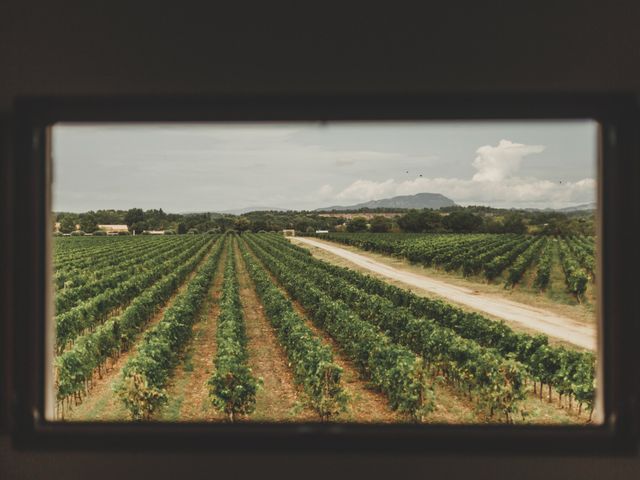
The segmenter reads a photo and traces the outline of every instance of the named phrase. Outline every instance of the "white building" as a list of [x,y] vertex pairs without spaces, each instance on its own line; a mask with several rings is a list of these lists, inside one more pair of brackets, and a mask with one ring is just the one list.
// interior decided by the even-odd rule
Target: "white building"
[[111,224],[98,224],[99,231],[100,230],[104,231],[109,235],[116,235],[121,232],[128,232],[128,228],[126,224],[125,225]]

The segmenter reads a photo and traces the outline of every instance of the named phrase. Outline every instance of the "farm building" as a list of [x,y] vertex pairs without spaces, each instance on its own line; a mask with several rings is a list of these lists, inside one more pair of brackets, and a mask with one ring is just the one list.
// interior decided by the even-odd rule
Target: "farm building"
[[316,230],[315,233],[318,234],[327,234],[330,232],[327,230]]
[[165,234],[165,230],[146,230],[142,233],[146,234],[153,235],[163,235]]
[[121,232],[128,232],[128,227],[125,223],[125,225],[113,224],[98,224],[98,228],[103,231],[104,231],[109,235],[116,235]]
[[295,230],[293,229],[284,229],[282,232],[285,237],[290,236],[295,236]]

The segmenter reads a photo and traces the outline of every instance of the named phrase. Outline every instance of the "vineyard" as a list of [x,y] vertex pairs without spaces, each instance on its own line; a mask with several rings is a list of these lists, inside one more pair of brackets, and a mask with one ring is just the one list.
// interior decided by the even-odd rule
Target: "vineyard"
[[[56,238],[54,243],[55,361],[56,417],[62,420],[120,420],[303,421],[466,423],[587,423],[591,419],[595,396],[595,354],[552,344],[546,336],[515,332],[506,325],[433,298],[421,296],[376,278],[317,259],[309,251],[276,234],[228,233],[220,234],[161,236]],[[579,299],[595,276],[593,239],[491,235],[331,234],[331,240],[468,275],[480,275],[513,289],[527,272],[539,289],[547,288],[551,268],[562,268],[568,289]]]
[[593,237],[577,236],[566,238],[558,237],[505,234],[410,234],[330,233],[321,236],[324,239],[370,251],[401,258],[426,267],[434,267],[449,272],[456,272],[465,277],[479,277],[486,282],[504,284],[504,288],[514,288],[522,283],[526,273],[530,274],[532,288],[539,292],[549,289],[552,269],[557,266],[564,276],[564,289],[578,302],[584,301],[589,286],[595,281],[595,243]]

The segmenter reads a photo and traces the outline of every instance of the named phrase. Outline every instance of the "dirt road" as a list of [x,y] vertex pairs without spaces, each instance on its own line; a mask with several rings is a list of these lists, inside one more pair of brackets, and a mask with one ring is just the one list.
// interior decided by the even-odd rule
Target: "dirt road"
[[295,242],[303,243],[320,248],[380,275],[414,286],[475,310],[503,319],[508,322],[516,322],[526,327],[543,333],[586,349],[595,350],[596,344],[596,331],[592,326],[586,325],[548,311],[506,299],[480,296],[471,289],[454,285],[422,275],[409,272],[383,264],[364,255],[358,254],[327,242],[305,237],[295,237]]

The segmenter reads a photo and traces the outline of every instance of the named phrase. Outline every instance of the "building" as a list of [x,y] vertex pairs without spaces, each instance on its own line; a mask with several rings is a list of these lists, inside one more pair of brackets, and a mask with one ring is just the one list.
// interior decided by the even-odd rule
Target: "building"
[[295,236],[295,230],[293,229],[284,229],[282,232],[285,237],[290,236]]
[[121,232],[128,232],[128,227],[125,223],[125,225],[111,224],[98,224],[99,231],[100,230],[104,231],[109,235],[116,235],[120,233]]
[[327,230],[316,230],[315,233],[318,234],[327,234],[330,232]]

